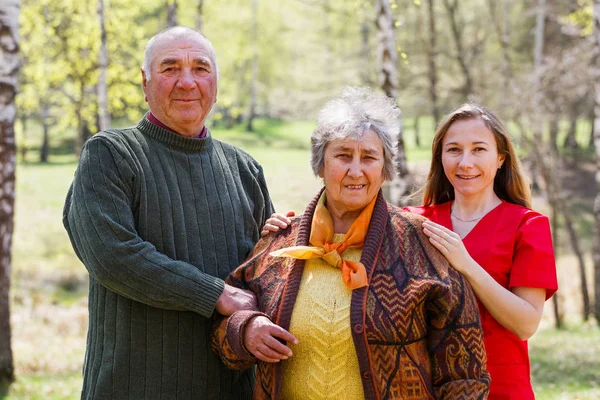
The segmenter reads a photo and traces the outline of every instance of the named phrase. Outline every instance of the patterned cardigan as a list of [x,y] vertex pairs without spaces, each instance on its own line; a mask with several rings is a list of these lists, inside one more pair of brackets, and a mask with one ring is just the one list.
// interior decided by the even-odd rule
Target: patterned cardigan
[[[471,289],[462,276],[449,266],[446,260],[428,241],[421,228],[422,217],[403,211],[386,203],[380,191],[377,199],[360,260],[368,270],[369,286],[353,290],[351,301],[350,318],[353,339],[359,362],[365,399],[486,399],[490,380],[486,367],[486,358],[477,306]],[[254,399],[278,399],[282,375],[280,363],[268,363],[258,360],[246,351],[242,343],[244,326],[256,315],[265,315],[284,329],[288,329],[303,272],[304,260],[271,257],[268,252],[294,245],[308,245],[312,218],[320,193],[311,202],[302,216],[294,219],[290,228],[261,239],[246,262],[236,269],[227,280],[229,284],[252,291],[256,294],[260,311],[238,311],[228,318],[220,317],[213,329],[212,346],[227,366],[234,369],[246,369],[258,362],[257,381],[254,391]]]

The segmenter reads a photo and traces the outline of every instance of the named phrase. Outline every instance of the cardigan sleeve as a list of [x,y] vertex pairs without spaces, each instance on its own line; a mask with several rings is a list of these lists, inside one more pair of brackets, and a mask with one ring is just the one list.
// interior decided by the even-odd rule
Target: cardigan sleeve
[[428,306],[431,328],[428,341],[432,363],[432,375],[434,388],[437,399],[485,399],[489,388],[490,378],[486,368],[486,355],[478,310],[473,292],[463,276],[448,266],[447,286],[440,287],[432,297]]
[[208,318],[212,315],[216,302],[223,290],[224,282],[218,278],[200,271],[197,266],[170,258],[158,251],[153,244],[142,239],[137,231],[133,208],[135,193],[133,182],[136,178],[134,166],[109,139],[97,134],[87,142],[82,151],[79,165],[67,197],[63,214],[63,222],[76,253],[89,272],[91,277],[110,290],[141,303],[164,309],[193,311]]
[[271,293],[264,288],[275,276],[279,276],[278,272],[278,262],[273,263],[273,258],[268,255],[274,246],[287,247],[293,243],[293,238],[282,244],[281,240],[283,236],[288,236],[293,229],[288,229],[276,234],[271,234],[259,240],[247,260],[229,275],[225,283],[242,289],[252,291],[257,297],[259,310],[246,310],[238,311],[227,317],[217,314],[212,333],[211,343],[214,351],[228,368],[235,369],[247,369],[259,360],[247,351],[243,343],[244,331],[249,322],[257,316],[264,316],[274,321],[277,310],[277,305],[280,292]]

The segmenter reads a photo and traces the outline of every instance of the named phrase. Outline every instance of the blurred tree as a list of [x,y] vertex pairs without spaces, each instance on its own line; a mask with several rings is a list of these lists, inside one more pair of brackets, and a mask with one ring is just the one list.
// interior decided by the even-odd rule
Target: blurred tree
[[0,7],[0,57],[3,61],[0,65],[0,230],[0,387],[8,386],[14,379],[14,371],[12,354],[9,298],[11,263],[11,248],[14,225],[15,180],[16,152],[14,129],[16,114],[15,98],[17,91],[18,73],[20,65],[19,60],[19,38],[18,34],[20,5],[20,0],[5,0]]
[[[397,66],[398,55],[395,43],[395,37],[394,32],[395,22],[391,10],[391,3],[387,0],[377,0],[375,8],[376,12],[376,22],[378,37],[379,84],[384,93],[391,98],[396,99],[398,95],[398,77]],[[402,125],[397,135],[397,152],[395,160],[397,175],[391,183],[390,201],[396,204],[405,204],[406,198],[412,188],[412,178],[409,171],[406,156]]]
[[166,4],[167,12],[167,27],[173,27],[179,25],[178,18],[177,14],[178,8],[177,0],[167,0]]
[[97,10],[100,29],[100,41],[99,64],[99,76],[97,86],[98,108],[98,130],[104,130],[110,128],[110,114],[108,110],[108,93],[107,80],[108,58],[107,41],[105,25],[104,0],[98,0],[98,8]]
[[435,125],[440,122],[440,113],[438,105],[438,88],[437,90],[438,75],[436,63],[436,56],[437,52],[436,41],[437,34],[436,29],[436,20],[434,10],[434,0],[427,0],[427,15],[429,31],[428,33],[429,41],[429,45],[426,49],[428,61],[429,93],[431,105],[431,112],[433,116]]
[[595,228],[595,243],[593,253],[595,276],[595,302],[594,313],[596,321],[600,321],[600,80],[598,77],[598,71],[600,71],[600,0],[595,0],[593,4],[593,34],[595,49],[594,67],[597,73],[594,86],[595,92],[595,106],[594,139],[596,154],[596,178],[597,192],[594,204]]
[[258,45],[258,0],[252,0],[251,29],[250,28],[251,36],[251,46],[252,52],[250,61],[251,65],[250,91],[249,96],[249,107],[246,128],[249,132],[253,131],[253,121],[256,116],[257,98],[258,70],[259,66]]
[[204,0],[196,0],[198,1],[197,6],[196,13],[196,17],[195,28],[200,32],[204,31],[203,30],[203,10]]

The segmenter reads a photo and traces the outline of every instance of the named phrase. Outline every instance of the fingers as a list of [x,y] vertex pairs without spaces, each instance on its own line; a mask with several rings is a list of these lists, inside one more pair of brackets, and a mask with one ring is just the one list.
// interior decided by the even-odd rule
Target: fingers
[[259,316],[253,319],[249,324],[244,334],[244,340],[246,348],[256,357],[261,360],[267,362],[277,362],[289,358],[293,354],[291,349],[282,342],[282,340],[290,343],[297,344],[298,340],[294,336],[284,329],[273,323],[266,317]]
[[271,335],[284,341],[284,342],[288,342],[294,344],[298,344],[298,341],[296,337],[286,330],[275,324],[272,324],[270,332]]
[[272,232],[277,232],[280,230],[286,229],[291,223],[291,219],[288,217],[292,217],[296,214],[292,211],[288,211],[285,216],[281,214],[277,213],[273,213],[269,219],[268,218],[261,232],[261,237],[265,236]]

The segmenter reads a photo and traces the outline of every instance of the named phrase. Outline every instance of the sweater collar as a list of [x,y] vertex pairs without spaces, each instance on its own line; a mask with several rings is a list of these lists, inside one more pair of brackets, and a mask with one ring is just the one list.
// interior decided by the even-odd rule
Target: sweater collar
[[171,147],[177,148],[188,151],[201,151],[209,149],[212,145],[212,136],[209,130],[206,130],[206,136],[203,138],[190,138],[180,135],[151,122],[148,118],[149,111],[139,123],[138,122],[137,128],[144,134],[159,142]]

